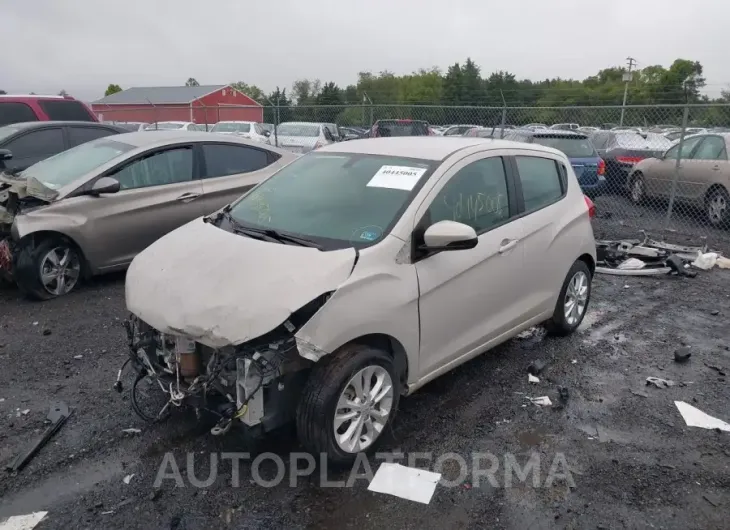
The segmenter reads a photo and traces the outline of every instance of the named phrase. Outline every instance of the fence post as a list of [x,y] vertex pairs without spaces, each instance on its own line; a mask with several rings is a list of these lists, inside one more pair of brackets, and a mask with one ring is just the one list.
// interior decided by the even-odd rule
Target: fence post
[[685,138],[688,121],[689,109],[688,104],[684,109],[681,129],[681,133],[678,145],[675,167],[671,188],[669,201],[665,223],[665,229],[668,229],[673,209],[675,199],[678,180],[679,178],[682,152],[684,145]]
[[502,140],[504,137],[505,126],[506,124],[507,110],[506,101],[503,94],[502,90],[500,90],[500,95],[503,103],[502,110],[501,126],[500,137]]

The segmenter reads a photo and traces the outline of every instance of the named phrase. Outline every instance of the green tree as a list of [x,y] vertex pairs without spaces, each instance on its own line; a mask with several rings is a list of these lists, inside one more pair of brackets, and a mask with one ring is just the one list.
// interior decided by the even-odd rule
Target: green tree
[[196,86],[200,86],[200,85],[196,79],[191,77],[186,81],[185,86],[190,86],[188,87]]
[[257,102],[261,104],[265,104],[265,99],[266,95],[262,89],[255,85],[250,85],[242,81],[239,81],[234,83],[230,83],[230,86],[251,98]]
[[105,96],[109,96],[111,95],[122,91],[122,89],[119,85],[115,84],[109,84],[105,92]]
[[0,90],[0,95],[4,95],[8,93],[4,90]]
[[343,98],[340,88],[333,82],[329,82],[324,84],[321,91],[317,96],[315,101],[317,105],[341,105],[343,102]]

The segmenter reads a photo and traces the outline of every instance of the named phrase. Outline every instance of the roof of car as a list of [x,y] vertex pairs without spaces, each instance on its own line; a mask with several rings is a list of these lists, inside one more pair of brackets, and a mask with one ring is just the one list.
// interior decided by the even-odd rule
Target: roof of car
[[512,148],[544,151],[552,153],[560,153],[557,150],[539,145],[505,140],[494,140],[475,137],[452,136],[446,137],[438,136],[410,136],[406,137],[393,137],[362,139],[336,143],[322,147],[316,152],[335,152],[394,156],[430,160],[443,160],[459,150],[475,146],[484,146],[485,150]]
[[103,122],[79,121],[32,121],[30,122],[20,122],[9,124],[3,127],[12,127],[15,129],[22,129],[45,128],[51,126],[79,126],[96,127],[113,128],[122,129],[119,125],[113,123]]
[[124,133],[114,136],[112,140],[122,142],[137,147],[143,147],[156,144],[163,145],[179,142],[190,141],[197,142],[214,140],[229,143],[239,143],[266,149],[276,152],[286,152],[275,147],[258,142],[247,140],[233,136],[222,135],[208,132],[196,131],[174,130],[163,130],[153,131],[148,130]]

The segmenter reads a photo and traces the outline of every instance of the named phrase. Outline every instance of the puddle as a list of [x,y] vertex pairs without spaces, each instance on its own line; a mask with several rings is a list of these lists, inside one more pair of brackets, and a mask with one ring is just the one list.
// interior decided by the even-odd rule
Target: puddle
[[13,515],[20,515],[41,510],[46,510],[56,503],[92,489],[96,484],[124,474],[121,461],[111,460],[100,461],[70,469],[65,469],[54,474],[42,482],[19,494],[5,498],[0,503],[0,520]]

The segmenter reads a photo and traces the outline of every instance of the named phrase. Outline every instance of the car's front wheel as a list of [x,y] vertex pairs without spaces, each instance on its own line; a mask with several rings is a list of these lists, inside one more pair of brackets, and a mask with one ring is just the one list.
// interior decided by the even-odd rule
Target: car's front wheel
[[633,203],[638,205],[643,203],[646,198],[646,192],[645,185],[643,177],[641,173],[635,173],[630,180],[630,197]]
[[574,332],[581,323],[587,310],[590,299],[592,283],[592,274],[587,264],[581,260],[577,260],[573,264],[564,281],[551,319],[545,323],[546,327],[551,334],[565,336]]
[[305,387],[296,415],[298,439],[306,449],[315,454],[325,454],[330,463],[342,465],[354,462],[358,453],[373,451],[381,440],[386,428],[391,424],[399,399],[399,383],[392,357],[386,352],[364,345],[352,344],[333,354],[332,358],[325,358],[315,365]]
[[82,268],[82,259],[78,251],[73,244],[61,238],[46,238],[35,244],[29,243],[22,245],[18,250],[18,254],[15,264],[15,280],[22,292],[30,298],[38,300],[46,300],[69,294],[77,285],[81,278]]

